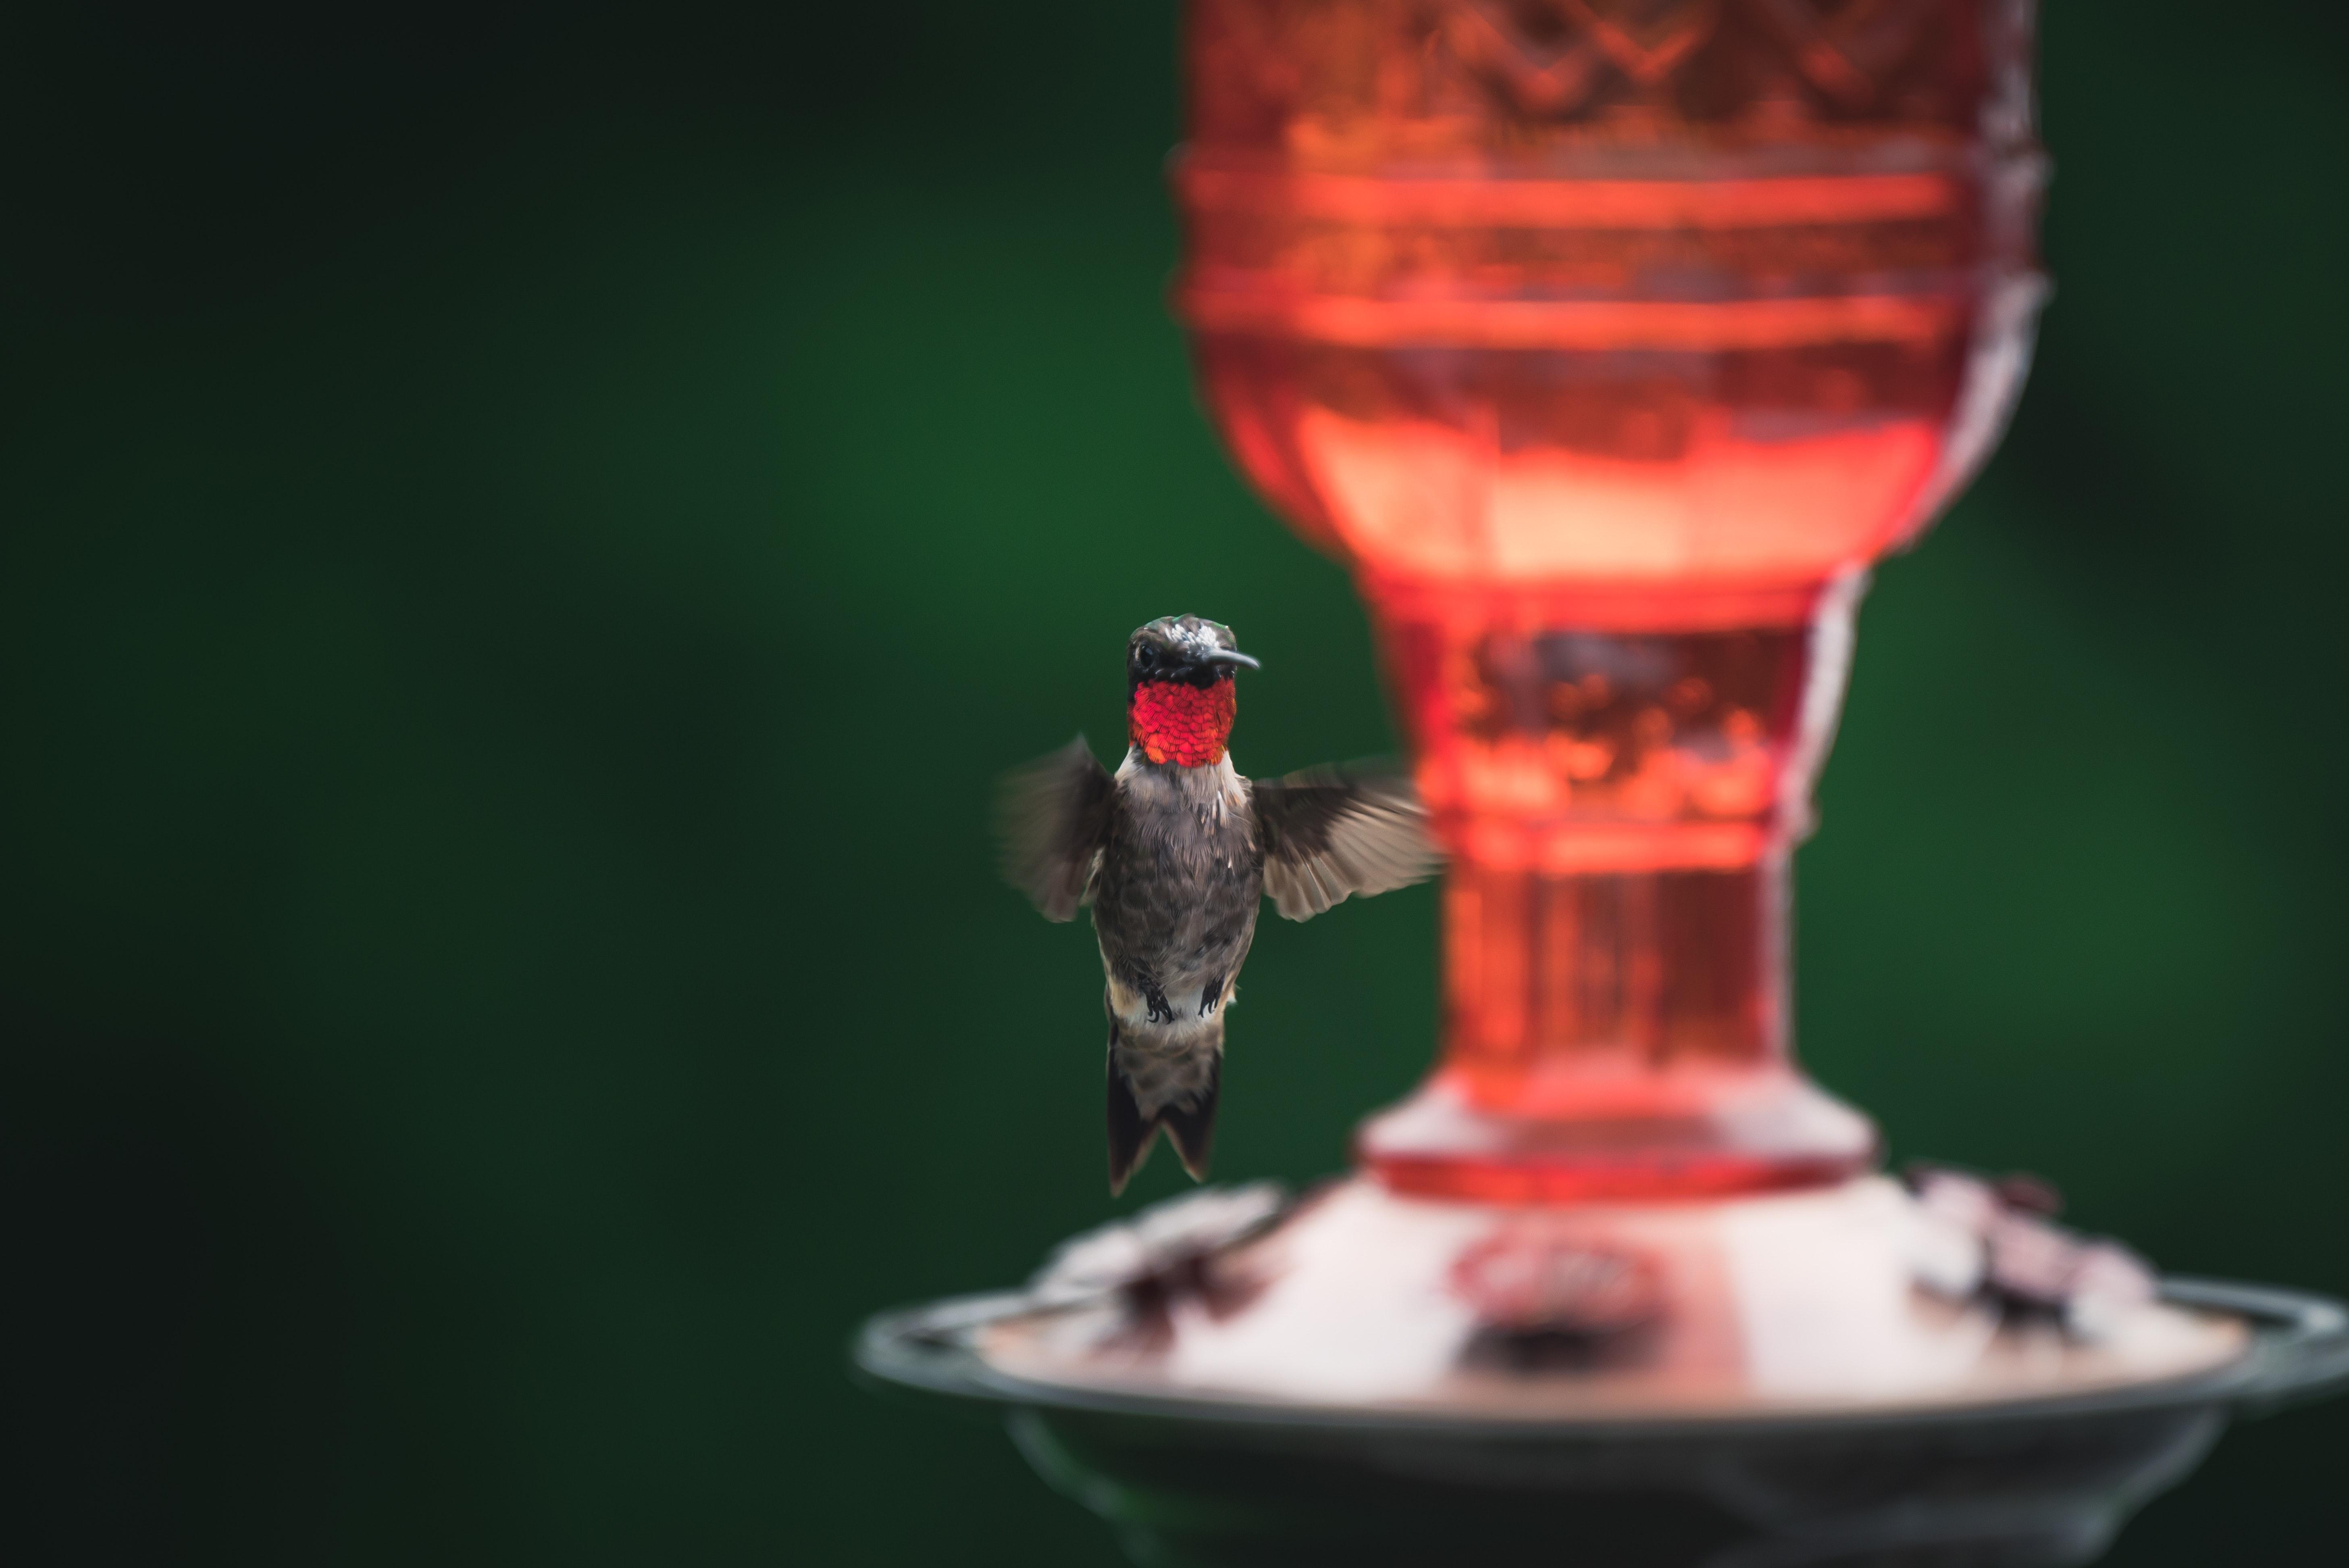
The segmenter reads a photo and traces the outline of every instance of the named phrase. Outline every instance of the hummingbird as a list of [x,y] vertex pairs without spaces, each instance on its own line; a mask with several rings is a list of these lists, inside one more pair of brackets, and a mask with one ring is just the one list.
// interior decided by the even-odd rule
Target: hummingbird
[[1268,781],[1239,775],[1226,748],[1236,715],[1237,671],[1260,668],[1226,626],[1189,614],[1154,619],[1132,634],[1126,652],[1129,750],[1112,776],[1083,738],[1006,778],[998,815],[1005,874],[1050,920],[1064,923],[1090,905],[1105,975],[1107,1162],[1112,1193],[1121,1192],[1164,1130],[1193,1179],[1204,1179],[1215,1134],[1227,1011],[1267,894],[1283,917],[1301,922],[1355,894],[1371,895],[1424,879],[1438,864],[1422,806],[1408,779],[1379,767],[1319,768]]

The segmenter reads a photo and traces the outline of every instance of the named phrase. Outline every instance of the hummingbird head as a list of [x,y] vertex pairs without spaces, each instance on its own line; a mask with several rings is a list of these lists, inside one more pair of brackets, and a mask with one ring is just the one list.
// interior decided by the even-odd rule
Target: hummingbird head
[[1222,759],[1236,714],[1235,674],[1238,667],[1257,668],[1257,660],[1239,652],[1230,628],[1190,615],[1160,618],[1137,629],[1129,641],[1129,740],[1154,762],[1188,767],[1212,766]]

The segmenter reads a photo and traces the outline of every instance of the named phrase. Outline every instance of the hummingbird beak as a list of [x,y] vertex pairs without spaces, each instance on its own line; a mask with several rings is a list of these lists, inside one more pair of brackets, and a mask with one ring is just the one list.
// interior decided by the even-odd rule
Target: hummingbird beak
[[1242,666],[1254,670],[1261,669],[1259,661],[1248,655],[1237,651],[1218,648],[1204,655],[1200,662],[1208,665],[1224,665]]

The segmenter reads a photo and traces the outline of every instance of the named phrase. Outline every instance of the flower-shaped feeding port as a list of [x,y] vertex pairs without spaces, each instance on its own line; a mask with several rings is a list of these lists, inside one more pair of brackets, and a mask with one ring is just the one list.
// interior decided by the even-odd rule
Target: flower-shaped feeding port
[[1082,1315],[1077,1331],[1097,1350],[1126,1355],[1163,1349],[1172,1337],[1174,1313],[1194,1307],[1218,1320],[1246,1307],[1262,1283],[1233,1264],[1235,1252],[1275,1228],[1292,1205],[1288,1194],[1276,1183],[1257,1182],[1234,1188],[1207,1188],[1154,1204],[1128,1220],[1107,1224],[1061,1244],[1030,1281],[1019,1306],[1024,1315]]
[[2084,1238],[2052,1222],[2063,1205],[2054,1187],[2028,1175],[1991,1180],[1951,1167],[1918,1163],[1907,1171],[1907,1182],[1928,1221],[1946,1235],[1946,1243],[1929,1252],[1920,1269],[1920,1283],[1949,1300],[1986,1303],[2009,1318],[2046,1320],[2085,1342],[2109,1339],[2128,1319],[2158,1299],[2158,1279],[2148,1264],[2125,1245],[2107,1238]]
[[1537,1220],[1516,1219],[1461,1254],[1451,1269],[1450,1287],[1475,1311],[1477,1333],[1464,1354],[1467,1359],[1518,1371],[1564,1367],[1582,1369],[1638,1356],[1645,1331],[1659,1324],[1668,1311],[1661,1269],[1641,1251]]

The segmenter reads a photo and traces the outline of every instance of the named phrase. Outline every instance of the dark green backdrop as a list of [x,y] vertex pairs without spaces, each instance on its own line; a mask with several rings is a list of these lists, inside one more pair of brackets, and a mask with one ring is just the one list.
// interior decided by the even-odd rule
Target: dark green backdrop
[[[1340,573],[1293,542],[1236,483],[1195,412],[1160,292],[1174,250],[1158,162],[1174,135],[1169,5],[934,3],[885,8],[504,12],[306,21],[88,8],[0,23],[6,404],[0,459],[0,1006],[12,1413],[32,1432],[0,1530],[16,1561],[1112,1563],[1106,1533],[1030,1476],[998,1432],[878,1402],[847,1381],[843,1340],[870,1308],[1020,1277],[1054,1239],[1116,1212],[1100,1180],[1098,972],[1084,933],[1040,923],[990,877],[986,780],[1079,727],[1116,738],[1121,637],[1148,615],[1191,609],[1235,623],[1268,666],[1249,686],[1239,754],[1261,772],[1391,745],[1361,618]],[[1898,1152],[2037,1169],[2167,1266],[2349,1292],[2344,984],[2343,426],[2349,33],[2329,5],[2065,0],[2044,34],[2054,299],[2039,367],[2003,455],[1920,552],[1882,572],[1802,886],[1801,1039],[1818,1076],[1881,1115]],[[1308,1178],[1339,1165],[1350,1123],[1421,1070],[1433,1019],[1433,894],[1422,890],[1264,933],[1236,1026],[1219,1175]],[[2348,1523],[2349,1407],[2252,1428],[2126,1535],[2117,1564],[2320,1561]],[[1126,1205],[1176,1188],[1161,1158]]]

